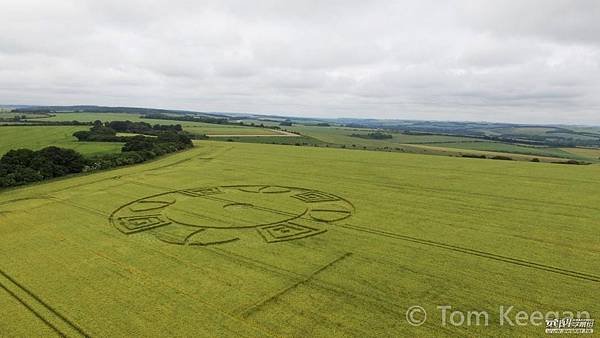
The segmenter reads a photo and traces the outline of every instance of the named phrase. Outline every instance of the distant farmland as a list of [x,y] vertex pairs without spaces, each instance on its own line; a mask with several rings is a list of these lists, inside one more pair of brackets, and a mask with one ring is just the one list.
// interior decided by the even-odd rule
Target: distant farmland
[[[126,120],[164,125],[180,124],[185,131],[201,137],[208,135],[212,140],[252,143],[283,144],[305,146],[313,146],[437,155],[459,157],[508,157],[514,160],[525,161],[562,162],[573,160],[585,163],[599,163],[598,148],[593,144],[600,135],[597,128],[568,127],[521,126],[498,128],[492,126],[486,129],[482,126],[476,128],[459,129],[456,134],[449,134],[452,130],[441,129],[448,133],[420,132],[418,128],[432,128],[441,123],[425,122],[416,126],[416,132],[412,132],[407,125],[408,131],[403,131],[334,125],[328,126],[318,126],[318,121],[305,121],[287,126],[271,120],[247,119],[237,120],[233,117],[223,124],[191,121],[182,121],[175,119],[184,116],[180,114],[170,114],[175,120],[142,118],[140,113],[102,112],[58,112],[49,117],[29,113],[30,121],[41,123],[45,121],[61,122],[78,121],[82,122]],[[592,142],[592,146],[555,145],[537,144],[541,138],[552,144],[554,137],[562,137],[561,142],[570,139],[581,142],[586,140]],[[367,137],[355,137],[383,131],[392,137],[383,139],[371,139]],[[2,117],[11,117],[16,113],[2,113]],[[485,138],[499,138],[506,137],[506,141]],[[89,152],[83,144],[83,153]],[[390,124],[388,128],[401,128]],[[99,152],[111,152],[111,148]],[[0,128],[0,137],[5,133]],[[293,132],[299,135],[291,135],[286,132]],[[478,132],[482,136],[472,136]],[[281,130],[272,130],[275,126]],[[446,126],[442,122],[440,127]]]
[[26,148],[36,150],[49,146],[55,146],[74,149],[85,155],[94,155],[108,153],[116,153],[121,151],[122,143],[106,142],[77,142],[76,138],[72,136],[75,131],[88,130],[90,126],[0,126],[0,135],[2,138],[0,145],[0,157],[8,151],[12,149]]
[[[382,336],[436,337],[441,336],[542,336],[545,327],[499,325],[499,306],[514,306],[514,311],[588,311],[592,318],[600,318],[600,250],[596,233],[600,211],[600,167],[463,159],[437,156],[208,141],[202,141],[196,148],[136,166],[77,176],[1,192],[0,199],[0,301],[4,315],[0,320],[2,336],[154,336],[167,334],[171,336]],[[453,309],[489,311],[489,326],[442,326],[439,305],[450,305]],[[428,312],[427,322],[419,327],[407,324],[405,311],[416,304]]]

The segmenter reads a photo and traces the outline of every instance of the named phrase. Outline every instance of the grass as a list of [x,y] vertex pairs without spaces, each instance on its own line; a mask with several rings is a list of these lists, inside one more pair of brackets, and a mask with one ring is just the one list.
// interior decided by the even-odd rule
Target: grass
[[344,144],[348,145],[355,144],[358,146],[377,147],[387,146],[391,147],[400,144],[413,144],[443,142],[456,142],[472,140],[468,138],[460,137],[437,135],[410,135],[398,133],[390,133],[393,137],[392,139],[380,140],[366,139],[349,136],[353,134],[367,134],[374,131],[371,129],[364,129],[340,127],[327,127],[305,126],[293,126],[291,127],[282,127],[290,130],[299,132],[305,135],[319,139],[326,143],[339,144]]
[[600,127],[598,126],[568,126],[568,129],[572,130],[576,132],[582,132],[595,133],[600,135]]
[[128,120],[137,122],[142,121],[139,114],[121,113],[56,113],[55,116],[44,119],[50,121],[70,121],[91,122],[96,120],[100,120],[104,122],[108,121],[123,120]]
[[377,140],[349,136],[353,134],[368,134],[372,129],[347,128],[343,127],[327,127],[301,126],[297,125],[286,129],[302,133],[303,137],[227,137],[217,138],[221,140],[231,140],[236,142],[302,145],[338,148],[399,152],[460,157],[466,154],[475,155],[484,155],[489,157],[498,156],[509,156],[515,160],[530,161],[535,158],[545,162],[563,161],[567,159],[574,159],[597,162],[597,159],[579,155],[554,148],[531,147],[492,142],[470,138],[439,135],[411,135],[399,133],[390,133],[393,139]]
[[600,148],[562,148],[563,151],[574,154],[574,155],[579,156],[590,159],[594,159],[596,160],[600,159]]
[[9,110],[5,109],[5,110],[0,109],[0,118],[12,118],[16,116],[27,116],[25,117],[32,119],[39,118],[43,118],[46,116],[42,114],[28,113],[14,113]]
[[509,153],[518,154],[532,155],[536,156],[555,157],[573,158],[574,153],[567,152],[561,149],[554,148],[540,147],[517,145],[495,142],[459,142],[455,143],[446,143],[439,145],[448,148],[466,149],[488,151]]
[[[346,148],[357,149],[395,151],[423,154],[461,157],[466,154],[492,156],[508,156],[516,160],[529,161],[535,158],[548,162],[563,161],[567,159],[572,159],[591,162],[598,162],[598,156],[588,156],[589,153],[567,151],[560,148],[538,147],[523,145],[494,142],[488,140],[456,136],[434,135],[416,135],[397,133],[388,133],[393,136],[392,139],[378,140],[358,138],[349,135],[354,134],[367,134],[374,129],[335,127],[325,127],[303,126],[296,125],[287,129],[299,132],[313,140],[322,141],[320,145],[328,144],[333,147],[345,146]],[[549,128],[518,128],[531,133],[541,130],[545,132]],[[235,140],[242,142],[251,142],[248,140]]]
[[117,153],[121,151],[122,143],[102,142],[78,142],[76,138],[71,135],[75,132],[82,130],[89,130],[89,126],[4,126],[0,128],[0,136],[3,140],[0,144],[0,156],[12,149],[24,148],[36,150],[49,146],[56,146],[66,148],[73,149],[85,155],[95,155],[107,153]]
[[224,125],[201,123],[195,123],[191,124],[185,123],[182,125],[186,131],[197,134],[214,135],[277,135],[277,132],[266,128],[247,127],[231,125]]
[[555,128],[547,127],[513,127],[511,128],[499,128],[495,129],[495,131],[503,134],[509,134],[530,135],[537,135],[546,134],[547,132],[555,130]]
[[[599,318],[600,270],[600,241],[597,234],[600,215],[600,167],[482,160],[408,154],[270,145],[203,141],[193,149],[140,165],[73,177],[1,192],[0,198],[0,283],[64,333],[77,332],[76,326],[90,336],[156,336],[168,331],[171,336],[405,336],[409,337],[484,336],[528,337],[544,335],[544,326],[499,326],[499,306],[514,306],[513,316],[517,311],[588,311],[592,318]],[[0,305],[11,314],[0,318],[3,335],[49,335],[48,326],[6,292],[0,291]],[[451,305],[453,309],[490,312],[490,326],[442,326],[439,305]],[[132,215],[160,215],[144,224],[162,225],[160,216],[175,223],[126,235],[115,227],[139,225],[118,219]],[[416,304],[428,310],[428,322],[415,328],[405,322],[405,310]],[[304,215],[282,228],[230,228],[275,221],[297,214]],[[331,217],[314,209],[348,211],[350,217],[331,223],[315,222],[313,217]],[[287,240],[302,232],[315,235],[293,240],[273,241],[274,236]],[[296,187],[321,191],[303,195],[302,189],[279,187]],[[194,228],[177,223],[182,222],[212,229]],[[205,188],[176,194],[173,190]],[[336,195],[346,200],[331,200]]]
[[[516,137],[522,136],[527,137],[535,136],[542,137],[547,137],[551,139],[556,138],[563,138],[584,141],[597,140],[600,135],[598,132],[598,127],[579,127],[575,126],[553,127],[532,126],[528,127],[521,127],[499,128],[488,130],[482,130],[491,135],[500,135]],[[594,136],[577,134],[577,132],[586,132],[595,134]],[[560,132],[564,129],[567,129],[563,132]]]
[[[409,152],[417,154],[438,155],[456,157],[463,157],[472,155],[485,156],[489,158],[495,157],[497,156],[508,157],[516,161],[531,161],[536,159],[542,162],[565,162],[567,158],[561,157],[551,157],[536,155],[531,155],[503,152],[489,151],[455,148],[445,147],[445,144],[433,145],[411,144],[413,145],[403,145],[402,148],[405,152]],[[580,158],[576,156],[571,156],[571,158]]]
[[236,137],[230,136],[226,136],[222,137],[211,137],[211,140],[222,141],[252,143],[277,144],[311,146],[315,145],[322,146],[327,145],[321,141],[311,137],[303,136],[240,136]]
[[[398,133],[391,133],[392,139],[380,140],[366,139],[349,136],[353,134],[368,134],[373,129],[338,127],[324,127],[297,125],[282,128],[292,131],[299,132],[305,137],[301,139],[293,137],[264,137],[268,135],[277,135],[276,131],[265,128],[231,125],[223,125],[194,122],[188,122],[164,120],[143,119],[137,114],[115,113],[58,113],[53,117],[47,119],[55,121],[93,121],[99,119],[103,121],[120,120],[142,121],[152,124],[181,124],[184,130],[195,134],[214,135],[222,136],[215,139],[224,140],[230,139],[237,142],[256,143],[261,143],[317,145],[324,146],[353,148],[372,150],[398,151],[422,154],[428,154],[450,156],[461,156],[465,154],[489,154],[493,156],[503,155],[512,157],[517,160],[529,161],[534,158],[540,158],[549,162],[570,159],[598,162],[598,157],[591,157],[557,148],[534,147],[509,144],[456,136],[434,135],[413,135]],[[504,128],[499,130],[532,134],[544,133],[553,129],[545,127],[522,127],[520,128]],[[255,120],[254,123],[278,124]]]
[[173,120],[141,119],[139,114],[117,113],[57,113],[57,115],[43,120],[56,121],[71,121],[76,120],[82,122],[88,122],[98,120],[105,122],[119,120],[128,120],[136,122],[144,122],[152,124],[170,125],[175,124],[180,124],[187,131],[197,134],[201,134],[252,135],[271,135],[276,133],[271,130],[263,128],[244,126],[211,124],[207,123],[178,121]]

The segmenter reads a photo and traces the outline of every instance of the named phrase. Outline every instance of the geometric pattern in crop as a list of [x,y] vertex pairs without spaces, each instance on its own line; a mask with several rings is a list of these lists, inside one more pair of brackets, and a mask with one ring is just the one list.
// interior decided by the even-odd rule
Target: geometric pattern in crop
[[264,227],[257,229],[265,241],[269,243],[275,242],[288,241],[315,235],[327,231],[323,229],[317,229],[307,226],[296,223],[290,222],[282,223]]
[[340,199],[336,196],[318,191],[309,191],[293,196],[293,197],[298,199],[304,202],[311,203],[325,202],[332,201],[336,201]]
[[202,246],[233,243],[243,239],[255,238],[262,239],[266,243],[273,243],[296,240],[322,234],[327,231],[329,224],[350,217],[355,211],[351,202],[338,196],[312,189],[271,185],[234,185],[201,187],[164,192],[132,201],[120,207],[112,213],[109,220],[112,225],[125,234],[149,233],[158,240],[172,244]]
[[145,215],[143,216],[139,216],[119,217],[117,220],[117,225],[119,229],[125,233],[133,233],[142,231],[163,226],[170,224],[170,223],[159,215]]
[[181,191],[182,193],[198,197],[198,196],[202,196],[213,195],[222,193],[222,191],[218,188],[220,187],[210,187],[206,188],[189,189]]

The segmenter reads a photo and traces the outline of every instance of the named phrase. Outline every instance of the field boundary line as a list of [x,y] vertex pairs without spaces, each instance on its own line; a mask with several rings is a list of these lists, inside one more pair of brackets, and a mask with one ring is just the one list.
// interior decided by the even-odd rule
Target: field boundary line
[[97,209],[79,204],[66,199],[62,199],[54,196],[52,196],[48,199],[55,201],[54,202],[66,205],[75,208],[88,212],[105,217],[109,217],[110,215],[109,214]]
[[65,334],[45,318],[38,312],[26,303],[26,302],[0,282],[0,287],[4,290],[11,296],[15,299],[22,305],[39,319],[46,325],[52,329],[54,331],[60,336],[62,337],[66,337]]
[[[479,192],[472,192],[456,189],[446,189],[438,187],[426,187],[404,182],[395,184],[391,183],[382,184],[372,182],[367,179],[353,178],[353,182],[396,191],[410,191],[416,193],[424,191],[428,191],[436,193],[443,192],[447,193],[464,195],[474,197],[483,197],[492,199],[514,201],[520,201],[530,203],[534,203],[537,205],[545,205],[565,207],[579,209],[583,208],[598,212],[600,208],[594,207],[589,205],[573,204],[562,202],[537,200],[522,197],[497,195]],[[254,171],[261,171],[262,167],[249,165],[240,162],[235,165],[239,168]],[[435,168],[422,167],[414,166],[404,166],[421,170],[426,169],[437,169]],[[284,173],[277,176],[285,178],[294,178],[293,175]],[[463,170],[452,170],[462,173],[470,174],[475,173],[482,173],[480,172],[471,172]],[[566,183],[580,182],[583,183],[597,183],[597,182],[574,180]],[[325,179],[335,179],[339,177],[325,175]],[[522,178],[537,178],[535,177],[525,176]],[[498,173],[497,176],[503,176]],[[421,192],[419,195],[423,195]]]
[[191,158],[187,158],[170,163],[159,166],[143,171],[144,172],[149,172],[158,170],[169,167],[173,167],[186,162],[193,160],[195,158],[189,157]]
[[348,252],[321,267],[310,274],[303,279],[279,291],[265,299],[262,300],[249,307],[243,311],[242,316],[244,318],[249,316],[260,309],[262,307],[276,300],[285,294],[293,290],[302,285],[307,283],[320,273],[341,261],[351,256],[352,252]]
[[40,298],[5,272],[0,269],[0,287],[20,303],[38,318],[62,337],[70,337],[74,336],[81,337],[91,337],[82,328],[55,309]]
[[[203,247],[204,250],[225,258],[233,262],[240,263],[281,277],[290,279],[293,281],[301,281],[307,277],[299,272],[292,271],[255,259],[247,257],[222,249],[215,247]],[[392,302],[370,295],[359,292],[352,291],[334,283],[321,280],[311,280],[312,284],[316,287],[326,291],[341,295],[360,299],[380,307],[385,307],[387,311],[401,315],[401,312],[396,311],[398,305]],[[242,313],[249,307],[247,306],[236,309],[233,313]],[[365,259],[355,255],[357,253],[353,252],[354,257],[365,261]]]
[[[174,291],[179,294],[191,299],[196,300],[203,304],[210,310],[218,312],[225,317],[271,337],[277,337],[274,333],[269,332],[267,328],[256,322],[245,320],[245,319],[225,311],[216,305],[195,294],[192,294],[174,285],[143,270],[134,267],[128,264],[115,260],[100,252],[94,250],[88,249],[92,253],[106,260],[115,266],[120,268],[127,269],[133,267],[137,276],[144,279],[144,281],[133,279],[137,284],[146,285],[144,282],[162,286]],[[152,249],[156,252],[165,253]],[[240,334],[236,330],[235,334]],[[175,256],[169,255],[171,257]]]
[[534,262],[495,254],[487,252],[429,240],[374,229],[370,229],[362,226],[336,224],[336,226],[377,235],[394,239],[402,240],[458,252],[472,255],[521,266],[559,274],[566,276],[585,280],[593,282],[600,282],[600,276],[590,274],[576,271],[568,270]]
[[[507,263],[540,270],[555,273],[574,278],[600,283],[600,276],[590,274],[576,271],[568,270],[556,267],[525,260],[491,253],[434,241],[378,230],[369,228],[362,226],[356,226],[348,224],[344,225],[340,224],[334,224],[335,226],[391,238],[408,241],[416,243],[454,251],[490,259]],[[149,185],[144,183],[139,183],[143,185]],[[301,216],[300,219],[306,219]],[[160,186],[153,186],[158,188]]]

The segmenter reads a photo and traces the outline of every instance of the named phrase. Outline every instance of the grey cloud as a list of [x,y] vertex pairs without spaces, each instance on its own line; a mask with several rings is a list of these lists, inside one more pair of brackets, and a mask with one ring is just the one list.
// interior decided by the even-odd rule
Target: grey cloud
[[600,123],[600,96],[600,4],[596,1],[529,0],[493,2],[474,1],[316,1],[274,1],[108,0],[104,1],[80,0],[4,0],[0,12],[0,102],[8,103],[135,105],[213,111],[231,111],[301,115],[430,119],[464,119],[527,122]]
[[577,43],[587,43],[600,44],[600,22],[598,18],[600,14],[600,2],[593,0],[578,0],[574,1],[564,0],[530,0],[526,1],[512,0],[503,1],[501,5],[491,5],[487,2],[473,0],[463,2],[459,5],[463,19],[474,28],[504,36],[536,36],[541,38],[563,42],[568,44]]

